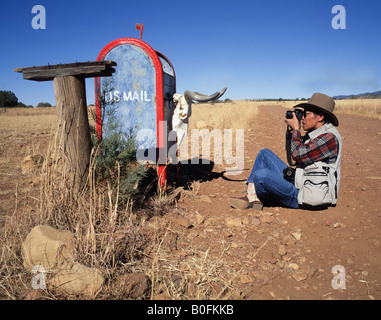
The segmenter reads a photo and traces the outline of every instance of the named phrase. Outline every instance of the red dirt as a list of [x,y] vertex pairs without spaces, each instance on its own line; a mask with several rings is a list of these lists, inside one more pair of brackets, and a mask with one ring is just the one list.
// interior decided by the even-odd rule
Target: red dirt
[[[203,252],[212,247],[217,251],[229,247],[225,254],[242,277],[234,282],[244,294],[245,299],[381,299],[381,259],[380,240],[381,214],[378,200],[381,194],[381,121],[361,116],[338,114],[340,124],[338,128],[343,138],[342,174],[338,205],[321,211],[310,211],[277,207],[264,208],[262,212],[250,209],[238,210],[229,207],[228,197],[241,196],[246,187],[245,180],[249,175],[257,152],[263,148],[271,149],[286,162],[285,139],[284,108],[277,106],[261,107],[254,128],[263,128],[259,130],[245,131],[245,169],[240,176],[229,177],[239,181],[235,182],[224,180],[221,176],[223,166],[215,166],[209,176],[200,185],[197,197],[184,197],[178,204],[190,214],[198,211],[209,224],[202,223],[188,231],[193,233],[189,240],[189,245]],[[338,265],[345,267],[345,289],[335,289],[332,285],[335,276],[332,272],[332,268]],[[286,242],[285,236],[292,236],[291,245],[285,245],[286,255],[281,259],[278,251],[280,245]],[[240,218],[242,224],[238,226],[227,226],[225,218]],[[296,240],[291,234],[295,232],[301,234],[300,240]],[[285,260],[284,266],[280,264],[279,260]],[[253,257],[259,248],[258,254]]]

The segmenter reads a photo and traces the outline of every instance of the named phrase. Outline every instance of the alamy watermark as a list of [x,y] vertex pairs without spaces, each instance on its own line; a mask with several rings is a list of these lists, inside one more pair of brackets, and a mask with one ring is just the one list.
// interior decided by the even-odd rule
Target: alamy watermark
[[346,273],[345,268],[341,265],[336,265],[332,268],[331,272],[334,276],[331,282],[332,288],[336,290],[341,289],[346,289]]
[[45,290],[46,288],[46,273],[45,268],[41,265],[37,265],[32,268],[32,273],[37,275],[32,278],[31,285],[33,289],[41,289]]
[[[189,147],[191,150],[191,159],[190,164],[198,164],[200,160],[199,158],[200,152],[200,138],[202,141],[201,148],[202,164],[209,164],[211,155],[211,138],[213,138],[213,148],[214,164],[223,165],[227,165],[225,172],[226,175],[238,175],[242,173],[244,168],[244,129],[235,129],[235,153],[233,149],[234,144],[233,141],[233,129],[214,129],[210,131],[207,129],[191,129],[188,135],[191,141],[189,146],[189,139],[184,139],[178,147],[176,142],[177,134],[175,131],[167,132],[167,121],[160,121],[159,125],[164,129],[162,140],[166,145],[159,149],[158,154],[156,148],[146,148],[142,147],[137,150],[136,157],[139,163],[154,162],[161,164],[166,164],[167,158],[170,158],[172,164],[189,164]],[[156,134],[154,130],[146,128],[137,131],[137,141],[144,145],[144,143],[150,144],[150,142],[155,141]]]
[[33,29],[37,30],[40,29],[46,29],[46,10],[44,6],[40,5],[34,5],[32,9],[32,14],[36,14],[32,19],[31,24]]
[[331,24],[332,28],[336,30],[341,29],[346,29],[346,11],[344,6],[340,5],[335,5],[334,7],[333,5],[331,12],[332,14],[336,14],[332,19]]

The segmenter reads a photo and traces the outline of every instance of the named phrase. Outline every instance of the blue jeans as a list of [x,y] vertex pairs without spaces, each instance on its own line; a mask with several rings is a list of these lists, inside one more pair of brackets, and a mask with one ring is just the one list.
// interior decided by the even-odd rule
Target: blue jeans
[[287,207],[294,208],[300,208],[297,200],[298,190],[294,185],[283,178],[283,169],[288,166],[276,155],[270,149],[262,149],[257,155],[253,168],[250,175],[247,180],[247,183],[254,183],[257,196],[264,204],[280,204]]

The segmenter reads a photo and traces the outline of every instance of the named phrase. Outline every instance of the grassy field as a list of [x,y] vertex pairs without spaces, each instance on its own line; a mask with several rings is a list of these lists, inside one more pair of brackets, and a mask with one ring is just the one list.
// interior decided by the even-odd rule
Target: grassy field
[[200,129],[205,128],[212,129],[216,128],[221,129],[246,129],[250,128],[252,118],[257,116],[258,112],[258,107],[260,104],[247,101],[233,101],[231,102],[208,104],[192,104],[192,115],[190,118],[190,128]]
[[376,118],[381,120],[381,99],[350,99],[346,100],[336,100],[336,110],[338,113],[362,115]]
[[[241,128],[246,129],[250,128],[251,120],[258,115],[258,106],[282,105],[287,110],[304,101],[251,101],[239,100],[236,101],[212,104],[192,104],[192,115],[190,119],[190,127],[199,129],[206,128],[213,128],[226,129],[224,128],[236,129]],[[350,99],[346,100],[336,100],[335,112],[339,114],[353,114],[366,116],[381,119],[381,99]]]

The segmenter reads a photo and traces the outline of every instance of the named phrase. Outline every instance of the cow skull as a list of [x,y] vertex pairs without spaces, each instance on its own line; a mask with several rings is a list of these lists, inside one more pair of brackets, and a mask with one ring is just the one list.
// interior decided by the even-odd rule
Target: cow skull
[[191,115],[192,111],[191,109],[192,101],[202,102],[206,102],[218,99],[224,94],[227,88],[225,86],[222,90],[211,95],[205,95],[197,92],[193,92],[188,90],[181,95],[176,93],[173,95],[173,99],[175,107],[172,118],[172,130],[177,133],[177,144],[179,147],[183,139],[187,135],[188,125],[188,120]]

